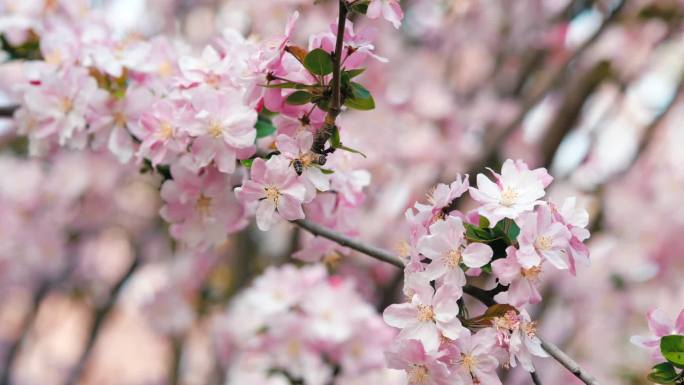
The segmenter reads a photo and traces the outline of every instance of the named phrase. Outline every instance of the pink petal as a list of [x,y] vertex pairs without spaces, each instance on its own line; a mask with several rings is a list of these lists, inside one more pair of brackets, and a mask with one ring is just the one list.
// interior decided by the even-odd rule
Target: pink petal
[[465,249],[462,254],[463,262],[469,267],[478,268],[483,266],[487,264],[491,259],[493,255],[493,251],[490,246],[480,243],[470,243]]
[[416,307],[409,303],[404,303],[400,304],[394,304],[387,307],[383,313],[383,320],[389,325],[398,328],[405,328],[417,322],[417,311]]
[[655,309],[647,313],[647,317],[650,329],[656,336],[660,337],[665,336],[671,334],[673,329],[671,321],[668,318],[667,314],[660,309]]

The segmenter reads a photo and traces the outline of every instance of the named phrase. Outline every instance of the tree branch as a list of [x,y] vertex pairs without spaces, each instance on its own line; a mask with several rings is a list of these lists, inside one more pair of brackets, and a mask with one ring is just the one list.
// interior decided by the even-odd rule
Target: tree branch
[[[400,258],[385,250],[374,246],[368,245],[327,228],[312,222],[305,220],[298,220],[293,223],[301,227],[315,235],[320,236],[333,241],[374,258],[391,264],[398,267],[403,268],[404,264]],[[548,342],[544,341],[541,337],[537,336],[540,340],[544,349],[557,361],[575,375],[587,385],[599,385],[599,382],[585,371],[571,358],[556,346]],[[464,293],[468,294],[488,306],[496,304],[493,298],[495,294],[504,289],[500,286],[490,292],[477,287],[466,285],[463,289]]]
[[583,382],[588,385],[600,385],[597,379],[589,374],[575,361],[559,348],[555,345],[542,339],[539,335],[538,337],[541,343],[542,348],[557,361],[560,363]]
[[520,111],[512,121],[501,129],[487,130],[492,133],[484,138],[484,149],[483,154],[478,160],[474,162],[468,174],[473,175],[492,163],[496,160],[496,155],[507,139],[520,125],[530,110],[539,103],[548,92],[557,86],[563,79],[564,75],[570,64],[586,51],[603,33],[607,28],[619,15],[627,2],[628,1],[622,0],[606,18],[599,28],[579,47],[553,70],[551,74],[539,80],[541,84],[530,91],[530,95],[523,101]]
[[315,135],[311,150],[315,153],[325,155],[325,144],[333,135],[336,125],[336,119],[341,111],[341,75],[342,55],[346,22],[348,10],[344,0],[339,0],[339,13],[335,51],[333,58],[333,69],[331,85],[331,99],[329,108],[326,116],[324,125]]
[[101,330],[118,300],[122,290],[125,285],[137,270],[140,265],[140,256],[136,253],[134,259],[128,269],[113,286],[110,294],[106,302],[99,307],[96,311],[93,323],[90,330],[86,344],[74,368],[71,370],[65,383],[68,385],[76,385],[82,374],[88,362],[98,336]]
[[537,372],[535,371],[536,372],[531,372],[530,374],[534,385],[542,385],[542,383],[539,377]]

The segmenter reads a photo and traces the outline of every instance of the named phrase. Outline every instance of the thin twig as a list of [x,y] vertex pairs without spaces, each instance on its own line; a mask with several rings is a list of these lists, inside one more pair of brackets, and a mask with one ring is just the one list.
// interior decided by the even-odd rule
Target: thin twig
[[583,382],[588,385],[599,385],[598,380],[586,372],[580,365],[554,344],[544,340],[539,337],[543,349],[557,361],[559,362],[567,369],[576,376]]
[[[294,223],[315,235],[320,236],[333,241],[374,258],[391,264],[398,267],[403,268],[404,264],[400,258],[385,250],[374,246],[368,245],[327,228],[312,222],[305,220],[298,220],[293,222]],[[554,345],[537,336],[540,340],[544,349],[557,361],[575,375],[587,385],[599,385],[598,381],[581,368],[576,362]],[[502,287],[498,287],[490,292],[477,287],[466,285],[463,289],[464,293],[468,294],[488,306],[496,304],[493,298],[494,294],[502,290]]]
[[386,262],[403,269],[405,265],[401,259],[390,252],[374,246],[365,244],[359,241],[339,233],[313,222],[305,220],[296,220],[294,223],[313,234],[333,241],[341,245],[363,253],[376,259]]
[[542,383],[539,377],[537,372],[535,371],[536,372],[531,372],[530,375],[532,379],[533,384],[536,385],[542,385]]

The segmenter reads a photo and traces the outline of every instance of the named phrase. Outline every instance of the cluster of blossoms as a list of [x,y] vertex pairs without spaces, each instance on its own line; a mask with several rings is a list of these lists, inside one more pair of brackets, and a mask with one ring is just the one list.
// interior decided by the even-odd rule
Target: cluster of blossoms
[[673,323],[666,313],[660,309],[654,309],[647,314],[648,324],[652,335],[648,336],[634,336],[630,339],[632,343],[649,351],[654,361],[661,361],[661,363],[655,365],[647,378],[651,381],[660,384],[680,384],[684,383],[684,309],[681,310],[677,318]]
[[[160,215],[171,224],[171,235],[193,250],[203,251],[224,243],[226,236],[245,228],[254,214],[259,228],[266,231],[279,221],[302,219],[308,214],[342,232],[354,233],[344,224],[364,200],[363,188],[371,182],[369,172],[354,168],[349,159],[358,152],[342,145],[339,128],[330,120],[332,67],[338,25],[332,25],[330,31],[311,36],[307,50],[290,42],[297,14],[290,19],[284,36],[273,41],[260,42],[246,38],[234,30],[226,30],[206,46],[199,57],[190,55],[179,43],[159,36],[148,40],[133,36],[120,37],[109,28],[102,14],[83,12],[84,4],[77,6],[64,1],[35,7],[45,12],[32,12],[33,7],[10,9],[0,24],[14,55],[37,59],[26,63],[26,79],[13,90],[23,100],[15,116],[19,134],[29,137],[31,154],[46,155],[63,147],[111,152],[123,163],[134,162],[143,169],[161,174],[165,180],[160,193],[165,203]],[[372,30],[355,31],[350,21],[344,31],[342,62],[342,103],[349,108],[364,110],[374,108],[374,100],[363,86],[350,80],[363,72],[362,64],[370,57],[385,61],[373,53]],[[366,14],[371,18],[382,16],[398,27],[403,16],[396,0],[355,1],[344,5],[352,12]],[[317,259],[331,250],[332,245],[314,240],[306,246],[302,258]],[[319,138],[322,129],[335,129],[330,138]],[[26,54],[35,41],[40,44]]]
[[373,376],[388,384],[399,384],[402,377],[383,369],[385,365],[384,351],[394,336],[393,330],[384,324],[374,308],[356,292],[353,280],[339,276],[329,276],[324,266],[318,264],[300,268],[289,265],[270,268],[234,299],[222,320],[217,326],[217,348],[224,364],[228,369],[227,384],[287,384],[296,383],[308,385],[345,384],[362,383]]
[[[427,204],[416,204],[406,215],[411,226],[409,241],[405,248],[406,263],[404,292],[408,298],[408,303],[390,305],[384,312],[384,319],[388,324],[401,330],[395,344],[388,354],[390,367],[407,370],[410,384],[434,384],[443,385],[456,383],[493,385],[501,383],[496,373],[498,366],[513,367],[519,364],[527,371],[534,372],[531,356],[547,357],[536,335],[536,325],[523,307],[542,301],[538,286],[542,272],[550,267],[575,273],[575,261],[588,262],[588,254],[583,242],[589,235],[586,229],[588,214],[583,210],[575,208],[574,200],[570,199],[560,205],[541,200],[552,179],[544,169],[530,170],[524,162],[508,160],[504,163],[500,174],[493,172],[493,181],[482,174],[477,175],[477,187],[469,187],[468,178],[460,178],[450,185],[440,184],[434,189]],[[491,307],[480,317],[470,319],[462,297],[468,276],[478,277],[484,275],[496,279],[498,288],[488,292],[498,304]],[[480,206],[465,214],[453,208],[455,200],[467,192]]]

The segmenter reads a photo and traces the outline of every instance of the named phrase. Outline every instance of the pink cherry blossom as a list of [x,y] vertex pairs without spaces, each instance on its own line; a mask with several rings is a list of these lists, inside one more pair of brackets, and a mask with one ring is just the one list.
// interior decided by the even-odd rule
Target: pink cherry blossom
[[179,164],[174,164],[171,169],[171,173],[174,179],[165,182],[161,190],[161,197],[166,203],[160,212],[162,217],[171,224],[171,233],[175,238],[184,240],[192,247],[206,247],[219,244],[225,240],[227,235],[239,231],[248,225],[245,208],[235,199],[235,196],[227,192],[230,188],[228,177],[212,167],[205,168],[196,174]]
[[491,181],[483,174],[477,174],[477,188],[470,187],[470,192],[473,199],[482,204],[479,210],[480,214],[488,219],[492,227],[500,220],[504,218],[516,219],[521,213],[533,210],[535,206],[542,202],[538,200],[545,195],[543,184],[534,172],[529,170],[521,170],[512,160],[508,160],[503,164],[501,175],[494,175],[497,179],[496,183]]
[[454,342],[461,354],[460,358],[456,359],[457,366],[455,370],[456,374],[460,377],[462,384],[467,385],[479,384],[484,385],[502,385],[496,371],[500,362],[495,358],[496,340],[496,332],[491,328],[485,328],[472,335],[465,333]]
[[241,187],[236,188],[236,194],[240,200],[248,204],[257,203],[256,217],[258,227],[262,230],[267,230],[282,218],[289,220],[304,219],[304,213],[301,208],[306,196],[306,187],[301,183],[285,158],[279,156],[275,156],[266,161],[259,159],[255,159],[251,168],[251,179],[246,181]]
[[302,131],[297,134],[295,138],[285,135],[278,135],[277,140],[277,147],[281,154],[292,163],[297,162],[301,165],[302,169],[301,177],[307,188],[307,196],[306,200],[309,201],[314,197],[317,191],[328,191],[330,188],[330,175],[324,173],[314,162],[314,156],[310,151],[313,141],[313,135],[307,131]]
[[181,127],[184,122],[189,118],[182,115],[189,115],[190,110],[186,107],[180,107],[168,100],[159,100],[147,111],[143,112],[140,118],[140,126],[136,136],[142,141],[139,151],[139,156],[145,158],[150,159],[153,165],[162,164],[167,164],[176,159],[185,152],[190,139],[182,132]]
[[523,267],[518,260],[517,255],[517,249],[511,246],[506,249],[507,258],[503,259],[498,259],[492,262],[492,271],[501,284],[509,286],[507,291],[500,293],[495,296],[495,300],[500,303],[506,303],[516,307],[522,306],[526,304],[533,304],[541,302],[541,295],[538,288],[539,280],[539,276],[542,272],[542,268],[541,264],[527,268]]
[[106,104],[100,105],[96,112],[97,116],[92,119],[91,128],[94,133],[93,148],[97,149],[105,146],[122,163],[127,163],[132,157],[135,151],[133,138],[131,132],[139,131],[138,127],[141,114],[148,109],[153,102],[153,96],[149,90],[145,88],[129,87],[124,98],[119,100],[110,97]]
[[185,128],[188,134],[194,138],[191,149],[194,163],[196,167],[203,167],[215,161],[219,170],[225,173],[234,173],[237,159],[246,159],[255,152],[254,141],[256,137],[256,131],[254,127],[257,120],[257,114],[255,110],[244,104],[244,96],[239,91],[233,90],[218,91],[205,87],[194,90],[192,98],[192,104],[196,111],[195,122]]
[[25,106],[31,112],[33,123],[27,129],[29,135],[39,139],[43,139],[52,136],[58,138],[60,145],[68,144],[73,147],[81,148],[85,146],[87,138],[86,127],[92,112],[93,106],[103,102],[107,97],[106,92],[98,88],[95,79],[88,75],[87,69],[72,66],[59,76],[51,76],[44,80],[39,86],[29,88],[24,97]]
[[648,336],[632,336],[630,341],[634,344],[650,351],[651,355],[654,360],[663,360],[660,350],[660,341],[662,337],[669,335],[684,335],[684,309],[681,310],[675,322],[673,322],[663,310],[656,308],[647,313],[648,324],[652,335]]
[[453,384],[453,378],[450,378],[450,374],[446,365],[438,359],[439,355],[433,352],[426,352],[422,343],[418,340],[410,339],[408,340],[398,340],[386,353],[387,363],[390,368],[399,369],[406,371],[408,383],[410,385],[448,385]]
[[576,260],[585,265],[589,265],[589,250],[587,246],[584,242],[589,238],[590,234],[586,227],[589,222],[589,215],[585,209],[576,207],[576,197],[571,197],[564,200],[562,205],[559,207],[551,203],[549,205],[553,213],[556,220],[566,225],[571,234],[567,251],[567,255],[570,266],[571,273],[575,274]]
[[376,19],[381,16],[386,20],[392,23],[395,28],[399,28],[404,15],[400,5],[397,0],[371,0],[366,15],[372,19]]
[[229,63],[227,59],[222,58],[215,48],[207,45],[202,52],[201,56],[197,58],[190,56],[184,56],[179,59],[178,64],[184,78],[183,80],[186,84],[185,87],[201,85],[205,85],[216,88],[222,86],[231,85],[230,81],[227,77]]
[[442,336],[455,340],[464,329],[457,317],[459,311],[459,307],[456,301],[461,297],[463,291],[460,287],[446,284],[439,286],[436,290],[430,286],[429,281],[419,273],[415,273],[408,278],[408,287],[415,293],[411,297],[411,303],[394,304],[385,309],[383,317],[387,324],[400,329],[399,338],[406,339],[413,339],[421,341],[427,351],[434,351],[439,348]]
[[461,266],[462,262],[466,267],[477,268],[484,266],[491,260],[493,253],[491,247],[482,243],[472,243],[466,244],[464,227],[461,219],[451,216],[430,225],[430,235],[423,237],[418,244],[418,251],[431,260],[425,271],[425,275],[431,280],[442,278],[445,283],[460,286],[466,285],[466,278]]
[[546,260],[559,269],[566,269],[570,266],[567,261],[567,250],[571,236],[570,232],[564,224],[555,221],[551,210],[548,206],[543,205],[535,212],[522,214],[519,220],[519,225],[521,230],[518,239],[520,246],[518,253],[518,260],[524,268],[529,268],[539,265],[542,260]]
[[509,366],[516,367],[518,361],[523,368],[529,372],[534,372],[535,369],[532,363],[532,356],[543,357],[548,357],[548,353],[541,347],[541,342],[536,334],[537,326],[536,322],[532,322],[529,315],[526,310],[522,309],[519,314],[512,310],[508,311],[502,317],[496,317],[493,321],[493,326],[497,331],[497,335],[498,345],[506,350],[509,356]]

